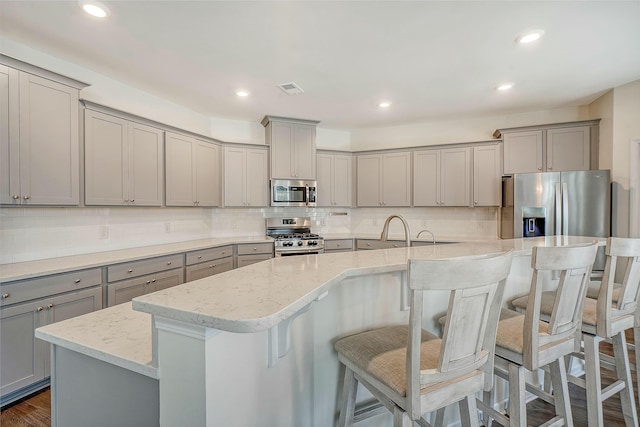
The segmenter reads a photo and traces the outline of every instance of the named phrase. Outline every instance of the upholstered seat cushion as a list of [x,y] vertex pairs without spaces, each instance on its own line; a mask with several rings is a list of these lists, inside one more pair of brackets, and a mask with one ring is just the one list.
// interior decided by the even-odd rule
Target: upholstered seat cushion
[[[398,325],[368,331],[343,338],[336,342],[335,347],[338,352],[360,369],[366,371],[402,396],[406,396],[406,353],[408,333],[408,325]],[[421,364],[421,370],[437,369],[440,353],[441,339],[422,329]]]
[[[582,323],[587,325],[596,326],[597,322],[597,299],[590,298],[586,298],[584,306]],[[543,292],[541,296],[541,305],[540,312],[545,315],[550,316],[552,310],[555,297],[555,292],[551,291]],[[512,305],[517,308],[524,310],[527,306],[528,296],[523,296],[512,301]]]
[[[597,299],[598,297],[601,282],[591,282],[587,290],[587,298]],[[612,295],[612,302],[615,303],[618,301],[621,289],[621,284],[614,284],[614,287]]]
[[[496,347],[500,347],[522,355],[523,352],[524,340],[523,332],[525,315],[506,309],[502,309],[498,326],[496,340]],[[539,324],[539,333],[548,333],[548,323],[540,321]]]

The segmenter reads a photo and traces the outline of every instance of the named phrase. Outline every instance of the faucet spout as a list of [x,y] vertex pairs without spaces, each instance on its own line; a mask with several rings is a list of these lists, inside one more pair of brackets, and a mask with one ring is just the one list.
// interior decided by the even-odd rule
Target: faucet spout
[[410,235],[409,226],[405,219],[400,215],[393,214],[389,216],[385,221],[381,235],[381,241],[387,241],[388,237],[388,233],[389,225],[392,219],[397,218],[402,222],[404,229],[406,244],[407,248],[411,246],[411,240]]

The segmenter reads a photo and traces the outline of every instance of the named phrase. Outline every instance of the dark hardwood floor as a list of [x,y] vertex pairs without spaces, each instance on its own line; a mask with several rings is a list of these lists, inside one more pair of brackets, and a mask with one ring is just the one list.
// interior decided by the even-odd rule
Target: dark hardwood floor
[[[0,427],[51,427],[51,421],[50,404],[51,406],[50,390],[46,389],[27,399],[14,404],[0,412]],[[586,394],[584,390],[570,383],[569,387],[572,407],[572,413],[575,427],[587,427]],[[553,417],[553,407],[538,399],[528,404],[527,408],[528,426],[536,426]],[[622,416],[619,394],[605,401],[604,408],[604,426],[609,427],[621,427],[625,425]],[[610,371],[603,370],[603,385],[611,383],[613,375]],[[638,384],[636,372],[632,372],[634,387],[634,396],[637,403]],[[603,352],[608,353],[607,348],[602,348]],[[500,426],[494,422],[492,427]],[[633,357],[632,351],[629,357]]]

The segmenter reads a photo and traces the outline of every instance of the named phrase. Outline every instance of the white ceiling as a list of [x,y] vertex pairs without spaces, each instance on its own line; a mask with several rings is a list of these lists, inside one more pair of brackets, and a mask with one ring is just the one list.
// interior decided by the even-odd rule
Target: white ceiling
[[[587,104],[613,87],[640,79],[640,1],[322,1],[102,1],[111,9],[111,17],[101,22],[84,14],[76,1],[0,1],[0,36],[20,42],[174,102],[204,115],[257,122],[266,114],[320,120],[325,128],[349,129],[492,114],[504,114]],[[531,46],[518,46],[513,41],[524,29],[543,28],[545,38]],[[294,81],[306,91],[300,95],[287,95],[275,85]],[[516,86],[508,93],[497,93],[496,84],[511,80]],[[234,92],[241,87],[251,92],[248,98],[238,98]],[[376,105],[383,99],[393,103],[389,110],[382,110]]]

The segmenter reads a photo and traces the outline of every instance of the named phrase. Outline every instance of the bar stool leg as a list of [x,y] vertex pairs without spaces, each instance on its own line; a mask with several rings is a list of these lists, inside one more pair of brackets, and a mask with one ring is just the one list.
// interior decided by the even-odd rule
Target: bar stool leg
[[601,340],[597,337],[589,334],[583,334],[584,351],[585,359],[585,372],[587,403],[588,427],[599,427],[603,426],[602,394],[599,349],[599,344]]
[[356,395],[358,384],[358,382],[353,371],[349,368],[345,366],[345,371],[343,389],[342,400],[340,406],[340,412],[339,421],[337,425],[339,427],[349,427],[353,425]]
[[564,425],[568,427],[573,427],[573,422],[570,404],[566,367],[565,364],[565,359],[561,357],[550,364],[551,381],[553,385],[556,415],[564,417]]
[[510,363],[508,368],[509,374],[509,401],[508,405],[509,411],[509,427],[527,427],[526,413],[525,390],[526,383],[525,378],[525,368]]
[[625,383],[625,387],[620,392],[620,398],[626,427],[638,427],[637,411],[635,406],[635,402],[630,370],[626,340],[624,330],[612,337],[614,350],[617,378]]

